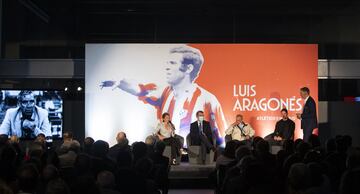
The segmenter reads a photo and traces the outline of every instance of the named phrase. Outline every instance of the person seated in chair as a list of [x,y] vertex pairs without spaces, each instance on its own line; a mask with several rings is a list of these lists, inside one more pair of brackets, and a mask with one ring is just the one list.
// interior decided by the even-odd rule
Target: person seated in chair
[[180,140],[176,137],[175,132],[175,128],[170,119],[170,114],[168,113],[163,113],[162,116],[162,121],[157,125],[156,129],[155,134],[159,139],[159,140],[164,142],[167,145],[171,146],[171,160],[172,164],[178,164],[176,160],[177,157],[181,154],[180,150],[182,147]]
[[250,139],[254,136],[255,132],[253,128],[252,128],[250,124],[244,122],[243,119],[243,115],[239,114],[237,115],[236,116],[236,121],[228,127],[228,128],[225,132],[226,136],[230,138],[225,138],[228,139],[242,141],[250,141]]
[[206,154],[210,152],[210,150],[211,150],[215,151],[214,140],[214,136],[209,122],[204,120],[204,112],[199,110],[196,114],[197,119],[198,120],[190,124],[190,134],[187,136],[191,139],[189,139],[189,144],[191,144],[187,146],[197,145],[195,146],[201,146],[200,150],[200,154],[201,160],[204,164],[206,159]]
[[276,144],[280,144],[285,140],[293,140],[294,136],[295,124],[288,116],[288,110],[285,108],[284,107],[281,111],[282,119],[277,122],[275,128],[274,132],[266,136],[264,139],[270,143],[272,145]]

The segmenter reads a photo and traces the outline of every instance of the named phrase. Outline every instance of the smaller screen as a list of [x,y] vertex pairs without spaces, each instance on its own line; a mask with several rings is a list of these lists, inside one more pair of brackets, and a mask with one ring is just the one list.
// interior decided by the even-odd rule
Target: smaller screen
[[48,90],[0,90],[0,135],[16,136],[23,139],[33,139],[42,133],[49,142],[52,139],[57,139],[62,137],[63,121],[63,99],[60,91]]

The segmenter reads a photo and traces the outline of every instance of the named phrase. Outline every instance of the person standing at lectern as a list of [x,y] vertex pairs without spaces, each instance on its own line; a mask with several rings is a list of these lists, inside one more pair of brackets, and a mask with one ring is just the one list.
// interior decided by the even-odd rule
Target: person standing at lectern
[[318,127],[317,119],[316,104],[314,100],[310,95],[310,91],[308,87],[304,87],[300,89],[300,95],[303,100],[304,98],[304,106],[302,112],[303,113],[297,113],[297,118],[301,120],[301,127],[303,130],[303,140],[308,143],[310,136],[311,136],[314,129]]
[[190,136],[189,142],[189,146],[193,145],[197,145],[201,147],[200,150],[200,156],[203,163],[205,163],[206,158],[206,154],[209,153],[210,149],[214,151],[215,151],[214,142],[214,136],[209,122],[204,120],[204,112],[202,111],[197,111],[196,115],[197,119],[198,120],[190,124],[190,131],[189,138]]
[[242,141],[249,140],[254,136],[255,132],[253,128],[252,128],[250,124],[244,122],[243,119],[243,115],[239,114],[237,115],[236,116],[236,120],[234,123],[229,126],[225,132],[226,135],[231,137],[231,140],[235,140]]

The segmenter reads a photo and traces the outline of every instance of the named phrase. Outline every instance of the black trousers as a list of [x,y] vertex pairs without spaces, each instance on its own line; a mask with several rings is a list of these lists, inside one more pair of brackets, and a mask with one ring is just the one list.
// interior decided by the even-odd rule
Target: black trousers
[[199,152],[202,161],[205,162],[206,158],[206,154],[209,153],[210,149],[214,148],[213,144],[211,143],[205,134],[201,133],[200,135],[199,133],[195,140],[191,140],[192,145],[199,145],[200,147],[200,154]]
[[303,140],[306,142],[308,142],[310,137],[311,136],[314,129],[310,127],[311,128],[304,128],[303,131]]
[[171,146],[171,160],[174,159],[176,159],[177,156],[180,156],[181,142],[180,143],[179,139],[172,137],[167,138],[163,139],[163,141],[165,144],[166,145]]
[[264,136],[264,140],[268,142],[270,146],[277,145],[282,145],[284,141],[285,140],[278,141],[274,140],[274,138],[275,134],[273,133],[270,134],[265,137]]

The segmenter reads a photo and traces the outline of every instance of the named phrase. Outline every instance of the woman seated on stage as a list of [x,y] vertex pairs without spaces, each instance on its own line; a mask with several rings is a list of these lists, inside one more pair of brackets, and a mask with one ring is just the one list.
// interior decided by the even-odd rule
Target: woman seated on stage
[[169,113],[163,113],[162,116],[162,121],[157,125],[155,133],[159,139],[160,140],[164,142],[167,145],[171,146],[171,158],[172,164],[177,164],[176,158],[178,157],[176,156],[180,156],[180,150],[182,147],[181,143],[179,139],[175,137],[175,128],[173,124],[171,122]]

